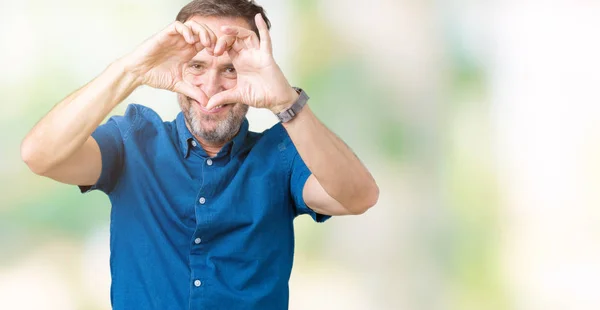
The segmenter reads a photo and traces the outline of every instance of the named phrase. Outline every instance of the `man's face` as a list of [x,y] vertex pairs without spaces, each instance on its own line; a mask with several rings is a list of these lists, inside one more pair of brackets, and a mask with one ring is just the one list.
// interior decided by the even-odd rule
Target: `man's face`
[[[223,144],[232,139],[238,131],[248,110],[248,106],[241,103],[229,104],[209,111],[203,106],[207,103],[202,104],[182,94],[178,94],[178,101],[189,129],[195,136],[213,144]],[[217,57],[211,56],[204,49],[190,61],[183,74],[184,79],[194,85],[201,88],[210,99],[214,94],[235,87],[237,79],[237,74],[227,53]],[[189,19],[201,24],[205,24],[220,38],[223,34],[219,29],[224,25],[233,25],[251,29],[246,21],[240,18],[207,17],[195,16]]]

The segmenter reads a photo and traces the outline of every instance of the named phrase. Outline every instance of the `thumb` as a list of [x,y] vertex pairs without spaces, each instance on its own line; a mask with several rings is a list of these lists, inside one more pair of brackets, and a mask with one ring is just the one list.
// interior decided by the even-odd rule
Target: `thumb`
[[227,90],[218,93],[212,96],[208,101],[206,108],[210,110],[211,109],[219,105],[223,104],[238,103],[242,103],[242,97],[240,92],[235,88]]
[[180,81],[175,84],[174,91],[175,91],[191,98],[197,101],[198,103],[203,104],[207,102],[208,98],[206,94],[200,88],[189,83],[185,81]]

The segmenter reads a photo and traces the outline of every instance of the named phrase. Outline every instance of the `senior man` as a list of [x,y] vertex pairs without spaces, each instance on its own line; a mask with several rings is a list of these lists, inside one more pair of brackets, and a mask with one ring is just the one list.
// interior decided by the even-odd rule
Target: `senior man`
[[[307,104],[309,97],[302,89],[291,86],[273,58],[268,20],[262,7],[248,0],[196,0],[183,7],[173,23],[109,66],[96,78],[64,99],[39,121],[23,141],[21,149],[23,159],[34,173],[68,184],[79,185],[82,192],[98,189],[107,194],[112,204],[110,229],[111,301],[114,309],[286,309],[288,305],[288,283],[292,267],[294,247],[293,218],[307,213],[319,223],[334,215],[361,214],[377,202],[378,188],[370,173],[348,147],[316,118]],[[174,121],[164,121],[150,108],[133,104],[128,106],[124,115],[111,117],[103,126],[101,121],[135,89],[142,85],[176,92],[181,111]],[[271,110],[281,121],[263,133],[250,132],[245,116],[249,106]]]

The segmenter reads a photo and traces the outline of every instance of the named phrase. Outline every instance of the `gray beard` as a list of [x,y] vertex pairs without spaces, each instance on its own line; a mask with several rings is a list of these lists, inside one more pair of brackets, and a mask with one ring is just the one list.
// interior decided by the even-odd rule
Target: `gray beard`
[[192,114],[188,106],[186,109],[182,109],[183,114],[185,119],[188,124],[193,135],[213,144],[224,144],[232,139],[238,132],[248,110],[248,106],[243,105],[242,110],[238,111],[240,113],[235,113],[235,107],[231,107],[226,118],[218,123],[216,127],[212,130],[208,130],[202,127],[202,121],[215,121],[215,118],[209,115],[201,115],[199,118],[196,114]]

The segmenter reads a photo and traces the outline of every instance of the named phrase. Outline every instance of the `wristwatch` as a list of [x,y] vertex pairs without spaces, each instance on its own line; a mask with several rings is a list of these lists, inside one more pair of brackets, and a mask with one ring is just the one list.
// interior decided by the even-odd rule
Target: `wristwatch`
[[293,103],[291,107],[276,114],[275,114],[282,123],[288,122],[292,120],[299,113],[306,103],[308,101],[309,97],[302,89],[297,87],[292,87],[299,95],[298,99]]

